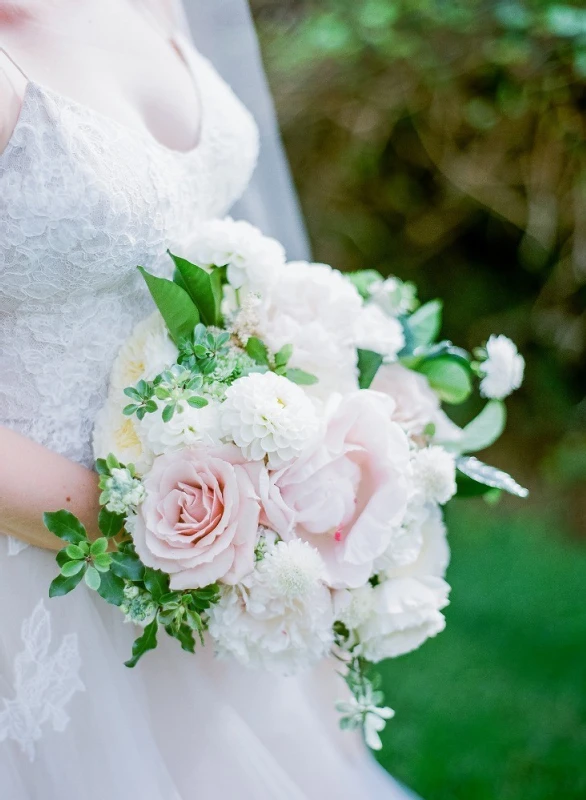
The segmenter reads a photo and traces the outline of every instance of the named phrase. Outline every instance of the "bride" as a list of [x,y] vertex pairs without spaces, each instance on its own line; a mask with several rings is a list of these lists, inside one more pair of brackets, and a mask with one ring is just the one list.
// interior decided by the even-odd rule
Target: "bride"
[[[93,534],[98,507],[97,477],[92,470],[91,433],[94,417],[104,399],[111,362],[133,325],[151,310],[151,302],[135,267],[139,264],[160,275],[166,268],[165,249],[178,248],[199,220],[224,215],[245,190],[256,163],[259,135],[253,117],[186,36],[185,19],[167,0],[0,0],[0,531],[0,685],[0,796],[5,800],[122,800],[201,800],[234,797],[244,800],[300,800],[304,798],[408,798],[408,794],[385,775],[349,733],[339,734],[332,704],[344,687],[331,667],[299,678],[276,678],[215,660],[203,651],[194,660],[165,642],[132,672],[122,666],[135,634],[112,609],[83,592],[47,603],[47,588],[55,573],[54,552],[61,544],[41,526],[42,512],[63,507],[78,515]],[[272,206],[294,219],[294,207],[283,183],[280,197],[266,196],[257,216]],[[197,9],[203,24],[224,3],[214,0],[208,11]]]

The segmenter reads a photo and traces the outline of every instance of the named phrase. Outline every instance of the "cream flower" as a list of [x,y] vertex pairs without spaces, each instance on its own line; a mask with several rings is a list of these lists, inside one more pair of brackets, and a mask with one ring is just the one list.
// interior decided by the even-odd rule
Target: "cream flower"
[[300,453],[318,429],[318,418],[313,405],[301,388],[284,377],[271,372],[253,373],[237,380],[227,389],[225,400],[221,407],[221,426],[223,435],[236,443],[250,461],[260,460],[267,456],[269,465],[276,468],[290,461]]
[[329,653],[333,640],[333,607],[330,593],[322,581],[323,565],[318,553],[307,544],[297,541],[287,543],[281,542],[270,548],[253,573],[245,577],[239,585],[224,589],[220,601],[209,610],[209,632],[215,643],[218,655],[225,657],[229,655],[245,666],[264,669],[281,674],[290,675],[312,666]]
[[144,416],[143,420],[137,423],[138,432],[145,450],[154,456],[196,444],[219,445],[221,441],[221,436],[219,424],[219,405],[211,399],[203,408],[194,408],[183,402],[178,404],[178,408],[169,422],[164,422],[162,418],[162,408],[155,412],[149,413]]
[[177,360],[178,351],[169,336],[164,322],[159,312],[157,311],[137,324],[129,337],[122,346],[113,364],[110,380],[110,389],[122,392],[126,388],[134,385],[141,379],[150,380]]
[[121,393],[112,391],[108,397],[104,405],[97,415],[93,432],[93,449],[95,458],[106,458],[109,453],[113,453],[123,464],[133,464],[139,474],[144,474],[150,465],[152,459],[149,453],[144,447],[138,432],[136,418],[123,415],[122,410],[127,403],[127,399]]
[[181,255],[203,268],[209,268],[213,266],[227,266],[227,279],[233,287],[238,289],[245,285],[253,291],[264,291],[275,281],[278,272],[285,262],[285,252],[281,244],[274,239],[265,236],[255,227],[245,221],[235,221],[228,217],[222,220],[212,220],[204,222],[199,225],[193,238],[182,249]]
[[525,362],[523,358],[518,352],[516,345],[507,337],[503,335],[492,335],[489,339],[486,346],[487,357],[480,367],[480,371],[483,376],[480,385],[480,392],[482,396],[495,399],[503,399],[521,386],[523,379]]
[[387,315],[375,304],[369,304],[362,308],[355,322],[355,341],[356,347],[375,351],[390,361],[396,361],[398,353],[405,347],[405,340],[402,326],[398,320]]

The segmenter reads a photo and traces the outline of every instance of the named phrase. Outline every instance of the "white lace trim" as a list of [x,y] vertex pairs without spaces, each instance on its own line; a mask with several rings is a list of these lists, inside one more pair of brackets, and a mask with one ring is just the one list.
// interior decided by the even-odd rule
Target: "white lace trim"
[[21,635],[24,648],[14,659],[14,695],[12,699],[4,698],[0,699],[0,741],[11,740],[19,744],[22,751],[32,763],[35,756],[35,742],[41,738],[43,725],[50,724],[55,732],[64,731],[70,719],[64,709],[75,692],[84,691],[85,687],[78,674],[81,664],[76,633],[64,636],[59,647],[50,656],[49,649],[51,641],[51,623],[49,614],[42,599],[35,608],[31,616],[22,622]]

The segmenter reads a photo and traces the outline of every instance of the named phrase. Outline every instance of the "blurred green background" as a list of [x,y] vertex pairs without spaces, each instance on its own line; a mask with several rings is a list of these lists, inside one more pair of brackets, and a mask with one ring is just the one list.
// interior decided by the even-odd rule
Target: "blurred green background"
[[[485,460],[511,472],[532,490],[529,501],[506,500],[496,507],[459,500],[448,510],[453,556],[448,578],[453,587],[446,631],[417,652],[384,665],[387,698],[398,714],[387,728],[380,762],[429,800],[572,800],[586,797],[586,459],[586,9],[583,4],[545,0],[251,0],[287,149],[317,259],[348,270],[371,267],[418,283],[421,299],[444,298],[444,336],[472,350],[494,331],[514,338],[527,360],[526,385],[509,400],[509,429]],[[470,419],[475,407],[460,411]]]

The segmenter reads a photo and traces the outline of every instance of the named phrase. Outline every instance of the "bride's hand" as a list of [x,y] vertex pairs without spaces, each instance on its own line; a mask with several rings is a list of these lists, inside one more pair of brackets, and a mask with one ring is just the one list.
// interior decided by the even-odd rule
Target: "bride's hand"
[[71,511],[85,524],[91,539],[100,536],[97,526],[99,507],[98,477],[96,473],[49,450],[27,438],[0,425],[0,532],[20,539],[30,544],[51,550],[60,550],[64,543],[43,526],[43,512],[64,509]]

